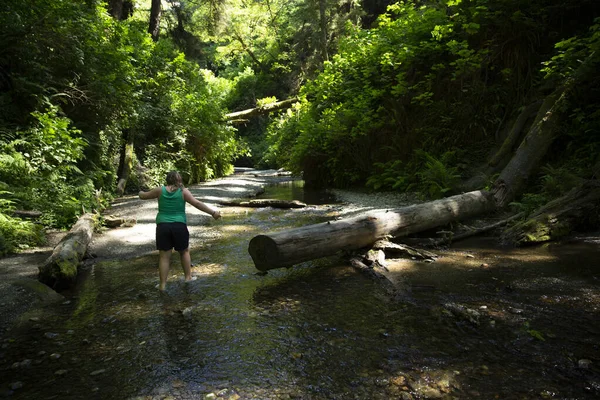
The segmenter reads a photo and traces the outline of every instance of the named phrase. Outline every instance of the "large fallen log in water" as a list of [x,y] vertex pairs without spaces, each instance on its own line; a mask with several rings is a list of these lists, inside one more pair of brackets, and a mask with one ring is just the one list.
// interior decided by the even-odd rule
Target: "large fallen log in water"
[[368,246],[388,235],[403,236],[413,233],[423,231],[461,219],[466,219],[493,210],[496,206],[490,193],[483,191],[475,191],[431,202],[392,210],[372,212],[357,217],[339,220],[268,234],[255,236],[250,242],[248,250],[257,269],[264,271],[271,269],[290,266],[302,262],[335,254],[341,250],[353,250]]

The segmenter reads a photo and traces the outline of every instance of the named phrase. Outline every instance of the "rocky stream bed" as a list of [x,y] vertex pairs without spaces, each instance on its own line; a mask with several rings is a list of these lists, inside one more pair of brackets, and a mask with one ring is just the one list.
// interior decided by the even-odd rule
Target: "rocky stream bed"
[[255,195],[268,185],[264,196],[297,199],[310,204],[304,209],[221,207],[223,218],[217,222],[195,210],[188,210],[195,281],[185,284],[175,256],[166,294],[157,292],[157,255],[154,249],[155,202],[142,202],[133,195],[118,200],[109,212],[138,220],[133,226],[111,229],[95,237],[76,289],[60,295],[36,283],[37,266],[49,255],[52,245],[0,260],[0,329],[0,396],[16,399],[507,399],[600,399],[600,242],[596,236],[522,249],[500,247],[494,237],[474,238],[436,251],[440,257],[434,263],[407,259],[390,260],[385,275],[397,290],[393,297],[380,282],[352,268],[342,254],[260,274],[253,265],[246,246],[253,235],[349,216],[372,209],[401,206],[415,201],[408,196],[370,195],[353,192],[309,192],[299,182],[271,171],[252,171],[189,188],[206,203]]

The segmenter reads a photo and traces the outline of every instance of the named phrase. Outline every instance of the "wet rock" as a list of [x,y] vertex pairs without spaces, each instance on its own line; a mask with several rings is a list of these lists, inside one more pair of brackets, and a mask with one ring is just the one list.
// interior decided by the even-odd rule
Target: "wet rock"
[[204,396],[204,400],[213,400],[217,398],[217,395],[214,393],[209,393]]
[[446,303],[443,307],[447,310],[454,316],[460,319],[466,320],[474,325],[480,325],[480,320],[481,314],[477,311],[463,306],[455,303]]
[[17,390],[23,388],[23,382],[19,381],[17,381],[10,384],[11,391],[12,390]]
[[43,356],[47,354],[46,351],[42,351],[44,350],[40,351],[36,354],[39,356]]
[[588,359],[580,359],[578,362],[578,367],[582,369],[588,369],[592,363],[592,361]]
[[100,370],[96,370],[90,373],[90,376],[96,376],[104,373],[107,371],[104,369],[98,369]]
[[439,399],[443,397],[443,394],[437,389],[429,386],[423,385],[422,385],[418,387],[417,386],[416,390],[419,396],[426,399]]
[[58,337],[60,335],[57,333],[49,332],[45,332],[47,333],[44,333],[44,336],[49,339],[54,339]]
[[30,359],[25,359],[20,362],[17,362],[12,365],[12,368],[27,368],[31,366],[32,364],[32,360]]
[[49,356],[51,359],[58,360],[61,356],[62,355],[58,353],[54,353]]
[[391,384],[397,386],[404,386],[406,383],[406,379],[404,376],[400,375],[399,376],[391,378],[390,381]]
[[56,370],[54,374],[58,376],[62,376],[66,375],[68,371],[64,369]]

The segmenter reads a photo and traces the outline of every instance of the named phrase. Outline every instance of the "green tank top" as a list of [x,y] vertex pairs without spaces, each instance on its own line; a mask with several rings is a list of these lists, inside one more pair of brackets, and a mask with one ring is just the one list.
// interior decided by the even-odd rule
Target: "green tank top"
[[180,188],[171,193],[167,191],[165,186],[162,187],[162,192],[158,200],[158,213],[156,219],[156,224],[176,222],[186,223],[185,204],[186,203],[184,199],[182,189]]

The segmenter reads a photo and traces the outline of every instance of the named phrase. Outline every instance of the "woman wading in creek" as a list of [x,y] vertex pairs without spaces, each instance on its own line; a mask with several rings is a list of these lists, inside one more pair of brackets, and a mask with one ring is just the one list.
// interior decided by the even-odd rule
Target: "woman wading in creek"
[[189,251],[189,234],[185,209],[186,202],[190,204],[199,210],[211,215],[215,219],[222,217],[219,211],[208,206],[194,197],[188,189],[183,186],[182,179],[178,171],[170,171],[166,177],[166,185],[158,187],[146,192],[140,190],[139,198],[145,200],[158,198],[158,213],[156,219],[156,245],[159,252],[159,276],[160,280],[159,287],[161,291],[165,290],[169,271],[171,254],[173,249],[179,252],[180,258],[186,281],[192,281],[191,268],[191,259]]

